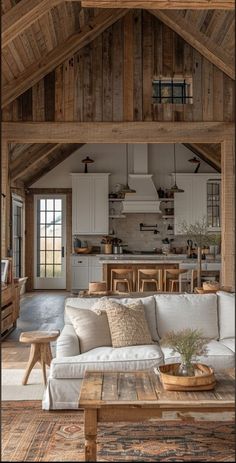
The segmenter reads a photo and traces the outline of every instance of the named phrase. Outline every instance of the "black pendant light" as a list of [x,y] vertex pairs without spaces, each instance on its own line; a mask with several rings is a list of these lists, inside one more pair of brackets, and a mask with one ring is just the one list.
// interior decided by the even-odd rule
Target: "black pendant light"
[[194,173],[197,173],[199,169],[201,161],[194,156],[194,157],[189,159],[188,162],[189,162],[196,165],[196,167]]
[[124,194],[136,193],[136,190],[130,188],[128,184],[128,144],[126,144],[126,184],[124,188],[123,188],[121,192]]
[[175,147],[175,143],[174,145],[174,177],[175,181],[174,179],[174,184],[170,189],[169,191],[172,193],[180,193],[184,192],[184,190],[178,187],[176,181],[176,160]]

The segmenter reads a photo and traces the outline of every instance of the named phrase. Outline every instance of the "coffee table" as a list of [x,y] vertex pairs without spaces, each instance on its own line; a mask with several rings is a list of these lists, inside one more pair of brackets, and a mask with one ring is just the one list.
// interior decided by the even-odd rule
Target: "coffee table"
[[96,446],[97,428],[98,422],[118,422],[122,421],[131,422],[138,422],[147,420],[153,418],[161,418],[163,412],[167,411],[190,412],[220,412],[233,411],[235,394],[234,389],[234,370],[223,371],[215,374],[216,378],[216,385],[213,391],[185,392],[165,391],[163,388],[158,376],[152,371],[118,372],[95,372],[89,371],[85,373],[81,389],[79,401],[79,408],[84,409],[85,460],[86,461],[96,461],[97,445]]

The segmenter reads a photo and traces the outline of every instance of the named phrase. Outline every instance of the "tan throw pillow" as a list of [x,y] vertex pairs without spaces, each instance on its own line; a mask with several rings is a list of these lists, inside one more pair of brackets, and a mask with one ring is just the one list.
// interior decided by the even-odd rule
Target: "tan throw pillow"
[[106,311],[108,319],[113,347],[121,347],[137,345],[146,345],[153,344],[152,338],[148,326],[143,305],[140,301],[138,302],[129,303],[129,305],[123,305],[111,300],[106,302]]
[[90,309],[82,309],[66,306],[66,312],[71,321],[76,333],[79,338],[80,348],[80,352],[83,353],[98,347],[108,346],[112,346],[111,336],[106,312],[100,312],[99,314]]

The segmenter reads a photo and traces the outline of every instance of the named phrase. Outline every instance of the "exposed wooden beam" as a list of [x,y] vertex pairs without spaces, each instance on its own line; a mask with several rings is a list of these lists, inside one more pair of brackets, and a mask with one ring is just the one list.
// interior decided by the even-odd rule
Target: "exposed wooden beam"
[[30,171],[34,170],[35,166],[41,163],[43,159],[44,159],[50,154],[54,153],[60,146],[60,144],[53,144],[37,145],[33,145],[30,150],[26,150],[21,156],[16,158],[10,165],[10,176],[13,181],[21,177],[23,177]]
[[46,174],[66,159],[77,150],[83,146],[83,144],[69,144],[65,145],[57,145],[57,147],[53,156],[52,159],[49,160],[47,164],[40,168],[30,176],[30,177],[25,180],[25,184],[28,188],[29,187]]
[[232,60],[232,57],[215,42],[211,38],[206,36],[202,33],[184,18],[176,15],[175,11],[169,11],[167,12],[155,10],[150,10],[148,11],[164,23],[180,36],[200,53],[212,63],[220,69],[226,74],[233,79],[235,79],[235,73],[234,64]]
[[[183,145],[190,150],[197,156],[202,160],[208,164],[219,172],[221,172],[221,163],[219,159],[218,161],[218,157],[216,157],[215,158],[214,153],[209,153],[209,150],[204,150],[201,145],[200,149],[198,144],[190,144],[184,143]],[[205,145],[207,149],[207,147],[209,145]],[[220,146],[219,144],[219,148],[220,150]]]
[[45,14],[56,5],[62,2],[62,0],[22,0],[18,3],[2,16],[2,47],[4,47],[18,35],[20,34],[27,28],[35,21]]
[[216,9],[222,9],[226,10],[230,9],[234,9],[235,5],[234,0],[82,0],[81,3],[82,7],[103,8],[136,8],[147,9],[151,8],[160,10],[161,9],[179,9],[199,9],[203,10]]
[[25,143],[131,143],[198,143],[200,139],[202,143],[218,143],[224,140],[231,140],[234,136],[234,123],[216,122],[96,122],[20,122],[2,122],[2,137],[10,142]]
[[88,24],[82,28],[80,32],[72,35],[63,43],[54,49],[39,61],[34,63],[23,72],[15,79],[7,84],[2,90],[2,106],[4,107],[29,88],[35,84],[47,74],[69,58],[79,50],[88,44],[109,27],[127,13],[126,9],[120,10],[106,10],[101,12],[97,16],[90,20]]

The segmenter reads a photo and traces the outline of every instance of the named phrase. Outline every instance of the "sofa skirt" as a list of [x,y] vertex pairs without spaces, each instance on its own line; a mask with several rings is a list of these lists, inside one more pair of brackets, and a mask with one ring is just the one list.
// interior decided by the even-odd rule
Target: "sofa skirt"
[[42,409],[45,410],[70,409],[78,409],[78,405],[79,395],[81,386],[83,379],[55,379],[49,377],[48,379],[47,386],[44,393],[42,404]]

